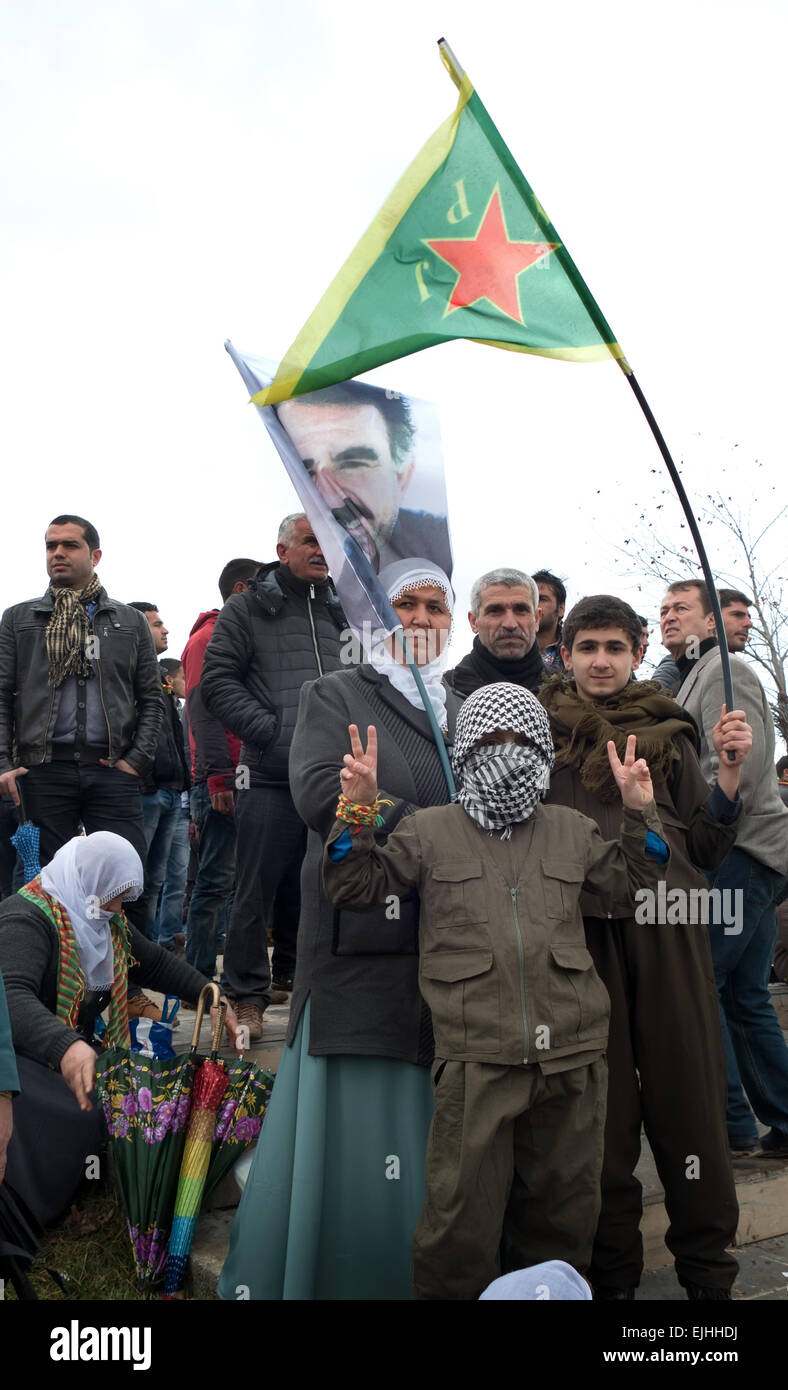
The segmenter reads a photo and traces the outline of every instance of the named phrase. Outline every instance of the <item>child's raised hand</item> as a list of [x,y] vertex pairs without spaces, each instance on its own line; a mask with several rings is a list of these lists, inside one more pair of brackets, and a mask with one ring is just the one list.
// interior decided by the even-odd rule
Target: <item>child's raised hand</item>
[[619,789],[624,806],[634,810],[643,810],[653,798],[653,787],[648,765],[644,759],[635,759],[636,743],[636,735],[629,735],[623,764],[618,757],[615,744],[612,740],[607,743],[608,756],[613,774]]
[[358,728],[354,723],[349,726],[351,753],[344,755],[344,767],[340,770],[341,791],[351,802],[373,805],[377,795],[377,735],[375,726],[368,726],[367,735],[367,748],[365,753],[359,734]]

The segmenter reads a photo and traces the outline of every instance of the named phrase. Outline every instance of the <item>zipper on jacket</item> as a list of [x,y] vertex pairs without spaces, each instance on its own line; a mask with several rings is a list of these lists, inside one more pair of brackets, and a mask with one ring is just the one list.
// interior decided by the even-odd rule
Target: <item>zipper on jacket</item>
[[524,1053],[523,1060],[524,1064],[528,1064],[529,1036],[525,1003],[524,970],[524,949],[517,905],[517,888],[509,888],[518,949],[520,988],[520,997],[524,1036]]
[[104,701],[103,692],[103,686],[101,674],[101,665],[100,658],[96,658],[95,661],[98,678],[100,699],[107,727],[108,741],[108,762],[112,762],[112,746],[111,729],[107,711]]
[[41,763],[45,763],[46,759],[47,747],[50,735],[50,726],[52,723],[52,715],[54,702],[55,688],[53,685],[50,689],[50,698],[44,734]]
[[315,597],[314,585],[310,583],[309,596],[307,600],[313,642],[318,670],[321,677],[324,674],[317,641],[316,632],[312,611],[312,601]]

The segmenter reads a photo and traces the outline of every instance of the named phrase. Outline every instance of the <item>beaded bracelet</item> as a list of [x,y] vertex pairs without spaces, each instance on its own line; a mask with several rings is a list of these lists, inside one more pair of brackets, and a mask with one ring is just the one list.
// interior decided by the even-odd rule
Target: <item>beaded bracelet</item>
[[379,828],[385,823],[379,808],[385,805],[393,805],[392,801],[381,798],[380,794],[377,795],[374,804],[352,802],[342,793],[339,798],[335,817],[357,827],[352,833],[357,833],[362,826]]

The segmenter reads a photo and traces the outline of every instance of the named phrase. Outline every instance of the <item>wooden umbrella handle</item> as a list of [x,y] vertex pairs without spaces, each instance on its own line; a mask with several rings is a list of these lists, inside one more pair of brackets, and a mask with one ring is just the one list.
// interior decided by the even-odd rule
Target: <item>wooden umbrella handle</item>
[[196,1053],[206,1005],[206,996],[209,996],[211,1001],[208,1007],[219,1007],[220,990],[218,985],[214,982],[208,982],[200,993],[198,999],[195,1023],[192,1036],[191,1047],[192,1052]]

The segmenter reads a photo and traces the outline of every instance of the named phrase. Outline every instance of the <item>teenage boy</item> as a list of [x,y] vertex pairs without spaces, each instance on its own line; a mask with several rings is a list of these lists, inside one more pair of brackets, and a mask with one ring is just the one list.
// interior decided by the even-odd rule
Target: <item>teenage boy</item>
[[[377,800],[375,727],[369,727],[366,754],[355,725],[350,726],[352,753],[344,756],[338,817],[323,858],[326,892],[336,904],[360,910],[420,892],[420,989],[432,1013],[436,1054],[432,1074],[435,1108],[426,1157],[426,1196],[413,1241],[413,1293],[420,1299],[476,1299],[498,1271],[497,1256],[505,1221],[509,1267],[520,1268],[557,1257],[583,1272],[589,1261],[598,1211],[604,1123],[608,1000],[585,947],[579,901],[582,887],[632,903],[640,887],[654,891],[668,851],[653,804],[650,772],[629,738],[622,764],[611,744],[610,764],[623,804],[619,839],[606,842],[588,819],[564,808],[541,805],[553,755],[547,716],[532,693],[512,684],[498,683],[480,688],[464,702],[457,719],[453,760],[459,789],[457,803],[414,812],[379,848],[374,839]],[[556,845],[562,846],[560,872],[556,872]]]
[[[652,775],[656,805],[672,852],[658,900],[641,900],[635,914],[612,894],[584,894],[581,902],[589,951],[610,995],[609,1094],[602,1179],[602,1206],[589,1277],[597,1298],[632,1299],[643,1270],[641,1185],[633,1173],[640,1154],[641,1122],[652,1148],[671,1224],[665,1241],[675,1259],[677,1276],[691,1299],[728,1299],[738,1265],[726,1248],[735,1236],[738,1212],[725,1127],[725,1065],[703,903],[708,885],[698,866],[711,869],[722,861],[736,837],[740,767],[751,746],[752,733],[741,710],[722,715],[713,732],[721,760],[718,779],[711,793],[700,769],[696,725],[655,682],[630,682],[643,648],[641,620],[627,603],[605,594],[582,599],[564,621],[562,653],[568,675],[551,677],[538,696],[548,711],[556,755],[548,803],[572,807],[593,819],[606,837],[616,833],[620,819],[615,782],[609,774],[606,749],[611,739],[620,752],[634,733]],[[555,876],[568,877],[563,853],[555,852]]]

